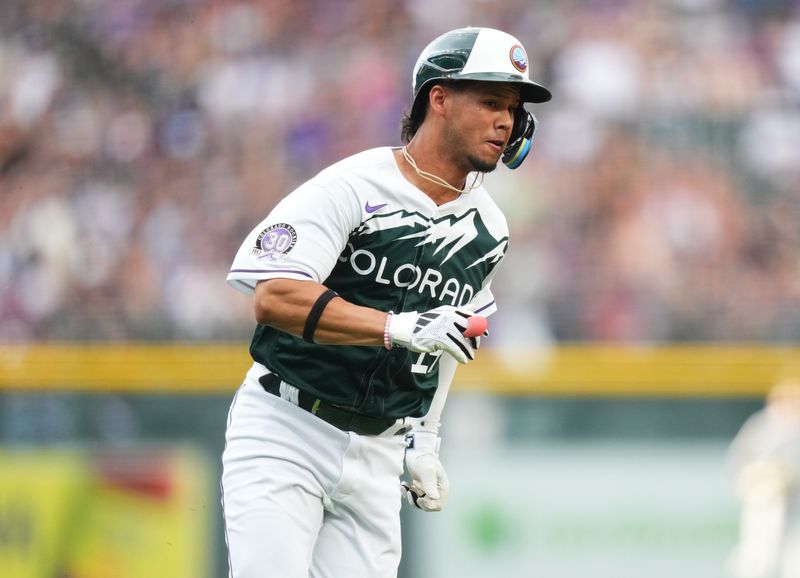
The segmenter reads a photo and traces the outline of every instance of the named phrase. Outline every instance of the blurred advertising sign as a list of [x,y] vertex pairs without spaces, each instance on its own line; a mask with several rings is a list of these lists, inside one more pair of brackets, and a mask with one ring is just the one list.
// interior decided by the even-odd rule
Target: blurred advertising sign
[[34,450],[0,452],[0,575],[4,578],[159,578],[202,578],[211,575],[210,543],[213,508],[209,507],[210,472],[200,457],[186,449],[139,452],[93,452]]
[[718,444],[667,444],[663,442],[558,444],[542,442],[535,447],[502,446],[476,453],[448,453],[442,458],[452,484],[446,509],[435,515],[407,514],[411,526],[405,551],[414,557],[415,576],[445,578],[482,578],[489,576],[567,578],[721,578],[729,576],[729,558],[737,537],[737,510],[725,469],[725,447]]

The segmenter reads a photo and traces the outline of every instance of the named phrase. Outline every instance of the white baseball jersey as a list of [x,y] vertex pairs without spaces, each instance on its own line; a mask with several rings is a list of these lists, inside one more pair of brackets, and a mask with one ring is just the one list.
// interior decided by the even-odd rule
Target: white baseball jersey
[[[482,315],[490,315],[496,308],[490,284],[508,246],[508,230],[505,217],[482,186],[440,206],[402,176],[391,148],[385,147],[362,152],[332,165],[285,197],[247,237],[236,255],[227,280],[234,288],[251,294],[259,279],[282,278],[318,281],[353,303],[386,311],[424,311],[443,305],[465,306]],[[441,353],[414,353],[402,348],[310,344],[275,328],[258,325],[250,348],[253,358],[287,382],[322,399],[368,415],[386,417],[422,416],[426,413],[439,380],[438,360]]]

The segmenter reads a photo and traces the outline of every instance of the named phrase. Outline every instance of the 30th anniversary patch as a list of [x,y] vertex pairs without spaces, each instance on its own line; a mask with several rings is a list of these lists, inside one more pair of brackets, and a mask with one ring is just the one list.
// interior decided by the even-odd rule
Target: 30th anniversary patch
[[295,245],[297,240],[297,235],[295,229],[290,225],[286,223],[278,223],[270,226],[260,233],[256,239],[255,246],[251,249],[251,253],[263,259],[280,260],[286,259],[288,254]]

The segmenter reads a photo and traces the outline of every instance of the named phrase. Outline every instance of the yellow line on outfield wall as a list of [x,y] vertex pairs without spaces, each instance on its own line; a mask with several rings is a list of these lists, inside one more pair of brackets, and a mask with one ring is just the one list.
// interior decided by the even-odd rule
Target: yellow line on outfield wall
[[[554,348],[510,350],[481,350],[475,363],[459,368],[453,389],[493,392],[512,395],[617,396],[762,396],[775,381],[789,377],[800,377],[800,348],[786,347],[699,345],[657,347],[635,346],[562,345]],[[238,387],[250,363],[246,344],[142,344],[99,344],[64,344],[0,345],[0,390],[33,391],[68,391],[142,393],[228,393]]]

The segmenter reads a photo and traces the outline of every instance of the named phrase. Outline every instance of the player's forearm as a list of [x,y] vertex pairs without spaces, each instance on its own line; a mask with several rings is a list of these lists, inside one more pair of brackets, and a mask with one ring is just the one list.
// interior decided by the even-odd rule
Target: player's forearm
[[[256,321],[261,324],[268,325],[297,336],[302,336],[310,312],[318,298],[326,289],[323,285],[310,281],[300,281],[288,279],[273,279],[259,282],[256,287],[254,301]],[[315,343],[363,345],[382,345],[386,312],[356,305],[337,296],[327,304],[320,317],[313,334]]]
[[450,356],[444,355],[440,360],[437,388],[427,414],[422,418],[412,420],[412,427],[438,433],[440,427],[441,419],[452,381],[455,375],[456,369],[458,365],[454,359]]

